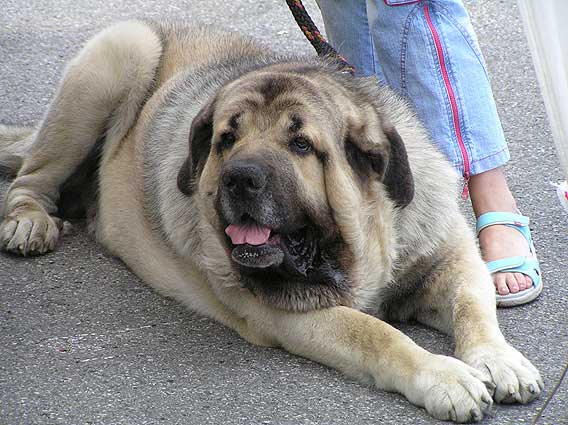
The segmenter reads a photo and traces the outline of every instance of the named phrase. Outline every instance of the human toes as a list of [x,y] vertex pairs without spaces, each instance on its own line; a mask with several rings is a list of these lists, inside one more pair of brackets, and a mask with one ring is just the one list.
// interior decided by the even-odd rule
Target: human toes
[[506,273],[505,280],[510,292],[513,293],[518,293],[520,289],[516,278],[514,274],[512,273]]
[[521,273],[516,272],[515,274],[514,272],[514,276],[517,281],[520,291],[522,291],[528,289],[532,286],[532,280],[527,276]]
[[495,287],[496,287],[497,291],[500,295],[506,295],[510,293],[509,289],[506,282],[506,278],[505,274],[501,273],[496,273],[493,278]]

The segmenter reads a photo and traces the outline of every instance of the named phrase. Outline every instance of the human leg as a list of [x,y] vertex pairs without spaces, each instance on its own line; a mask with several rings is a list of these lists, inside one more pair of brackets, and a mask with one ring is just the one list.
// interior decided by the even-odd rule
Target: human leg
[[[491,269],[503,269],[502,258],[509,258],[520,257],[526,260],[509,262],[518,264],[512,268],[529,264],[536,261],[531,238],[524,235],[516,227],[524,227],[528,230],[528,218],[518,216],[519,212],[515,200],[508,187],[503,169],[500,167],[474,176],[470,179],[469,184],[472,203],[476,217],[478,217],[478,237],[483,256]],[[528,273],[512,272],[502,272],[494,273],[494,281],[498,294],[498,304],[506,306],[518,305],[536,298],[542,289],[538,268],[538,263],[536,263],[536,274],[531,277]],[[503,212],[512,214],[506,219],[520,222],[512,226],[499,225],[483,226],[483,222],[502,220],[501,214],[494,218],[487,217],[496,212]],[[529,270],[535,268],[530,266]]]

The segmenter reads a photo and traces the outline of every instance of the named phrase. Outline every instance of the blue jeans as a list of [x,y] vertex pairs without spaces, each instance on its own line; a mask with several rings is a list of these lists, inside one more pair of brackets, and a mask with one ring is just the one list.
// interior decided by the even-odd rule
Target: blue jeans
[[470,176],[498,167],[509,160],[509,154],[494,100],[485,64],[466,10],[461,0],[316,0],[321,10],[329,42],[356,68],[357,76],[374,75],[410,101],[419,117],[429,131],[433,141],[462,175],[467,183]]

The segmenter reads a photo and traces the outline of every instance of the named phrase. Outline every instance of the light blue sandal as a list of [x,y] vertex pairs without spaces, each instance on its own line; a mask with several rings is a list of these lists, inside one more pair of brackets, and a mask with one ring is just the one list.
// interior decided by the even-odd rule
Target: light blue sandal
[[543,288],[539,264],[529,227],[529,218],[519,214],[499,212],[490,212],[481,215],[477,221],[477,235],[485,228],[494,225],[505,225],[519,231],[524,237],[529,245],[532,257],[517,256],[491,261],[486,263],[487,267],[492,274],[496,272],[518,272],[530,277],[533,283],[532,287],[516,293],[510,293],[506,295],[501,295],[496,292],[497,306],[502,307],[511,307],[527,303],[537,298],[541,292]]

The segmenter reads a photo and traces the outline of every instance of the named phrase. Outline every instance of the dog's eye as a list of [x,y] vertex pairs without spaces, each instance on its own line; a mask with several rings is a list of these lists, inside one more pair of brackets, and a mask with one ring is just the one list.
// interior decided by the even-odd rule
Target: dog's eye
[[306,154],[311,152],[313,148],[312,147],[311,143],[305,138],[301,137],[295,137],[290,143],[290,148],[295,152],[301,154]]
[[226,132],[221,134],[220,138],[219,143],[217,146],[217,151],[220,153],[229,148],[235,143],[236,138],[234,133],[232,132]]
[[230,132],[226,132],[221,135],[221,141],[226,144],[233,144],[235,141],[235,137],[234,133]]

